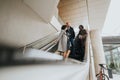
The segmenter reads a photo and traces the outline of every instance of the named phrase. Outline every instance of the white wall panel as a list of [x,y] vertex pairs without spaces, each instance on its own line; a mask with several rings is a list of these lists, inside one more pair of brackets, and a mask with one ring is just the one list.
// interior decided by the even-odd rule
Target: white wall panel
[[53,14],[57,11],[56,8],[57,10],[56,6],[58,5],[59,0],[24,0],[25,3],[35,11],[39,14],[41,18],[47,22],[50,22],[52,18],[55,14]]
[[85,19],[85,17],[89,16],[87,15],[87,11],[86,0],[60,0],[60,2],[58,6],[59,10],[59,13],[61,17],[64,22],[70,22],[73,27],[77,27],[82,24],[82,25],[87,26],[88,24],[88,19]]
[[90,29],[102,29],[105,21],[108,9],[109,5],[109,2],[111,1],[105,0],[87,0],[88,4],[89,20],[90,24]]
[[0,0],[0,43],[3,43],[8,45],[11,44],[15,46],[19,46],[20,47],[35,41],[49,34],[54,33],[57,31],[49,24],[48,24],[41,19],[38,14],[37,14],[21,0]]

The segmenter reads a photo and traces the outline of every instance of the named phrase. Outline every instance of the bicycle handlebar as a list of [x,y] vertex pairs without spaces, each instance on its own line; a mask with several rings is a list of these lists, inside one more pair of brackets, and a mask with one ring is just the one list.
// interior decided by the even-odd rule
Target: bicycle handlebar
[[99,64],[100,67],[103,68],[107,70],[107,68],[102,65],[107,65],[105,64]]

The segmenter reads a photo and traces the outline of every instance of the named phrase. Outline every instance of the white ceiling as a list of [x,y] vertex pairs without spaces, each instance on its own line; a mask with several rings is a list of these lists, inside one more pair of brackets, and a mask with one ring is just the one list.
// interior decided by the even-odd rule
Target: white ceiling
[[61,17],[65,24],[65,22],[70,22],[73,27],[77,27],[81,24],[83,24],[85,27],[88,23],[87,11],[86,2],[85,0],[84,0],[60,0],[60,2],[58,6],[59,12],[60,17]]
[[50,22],[52,18],[56,12],[57,10],[56,6],[58,5],[59,0],[50,0],[52,1],[46,0],[24,0],[25,3],[30,7],[38,14],[39,14],[42,19],[47,22]]
[[59,12],[60,17],[61,17],[64,22],[70,22],[72,26],[79,26],[81,24],[85,26],[86,27],[87,27],[89,23],[90,29],[102,29],[103,27],[107,12],[110,1],[111,0],[60,0],[60,2],[58,6]]
[[110,0],[86,0],[88,1],[88,5],[89,19],[89,24],[91,29],[97,29],[102,30],[106,17],[106,16],[110,2]]
[[118,9],[120,6],[119,2],[120,4],[120,0],[111,0],[110,6],[108,12],[104,26],[103,30],[102,33],[103,31],[103,36],[119,36],[120,34],[120,9]]

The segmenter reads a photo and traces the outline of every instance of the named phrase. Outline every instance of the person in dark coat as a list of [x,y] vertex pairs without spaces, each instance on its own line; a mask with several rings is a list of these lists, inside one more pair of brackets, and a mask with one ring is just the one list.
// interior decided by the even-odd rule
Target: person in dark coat
[[87,35],[87,31],[84,29],[83,25],[80,25],[79,28],[80,29],[78,34],[75,39],[75,43],[74,41],[75,45],[75,54],[79,56],[76,58],[81,60],[79,61],[83,61],[84,60],[85,50],[85,44]]
[[67,48],[71,50],[71,56],[74,52],[74,43],[75,33],[73,28],[71,27],[69,22],[66,22],[66,24],[67,28],[66,33],[68,37],[67,46]]

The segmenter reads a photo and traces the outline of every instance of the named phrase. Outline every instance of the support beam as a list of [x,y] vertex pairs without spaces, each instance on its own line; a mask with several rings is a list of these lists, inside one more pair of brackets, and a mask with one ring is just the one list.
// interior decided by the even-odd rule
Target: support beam
[[91,30],[90,33],[91,40],[93,52],[94,62],[95,68],[95,72],[98,73],[99,71],[99,65],[97,64],[105,64],[106,62],[105,61],[105,57],[103,48],[102,39],[100,33],[101,35],[100,30],[96,30],[98,29],[94,30]]

